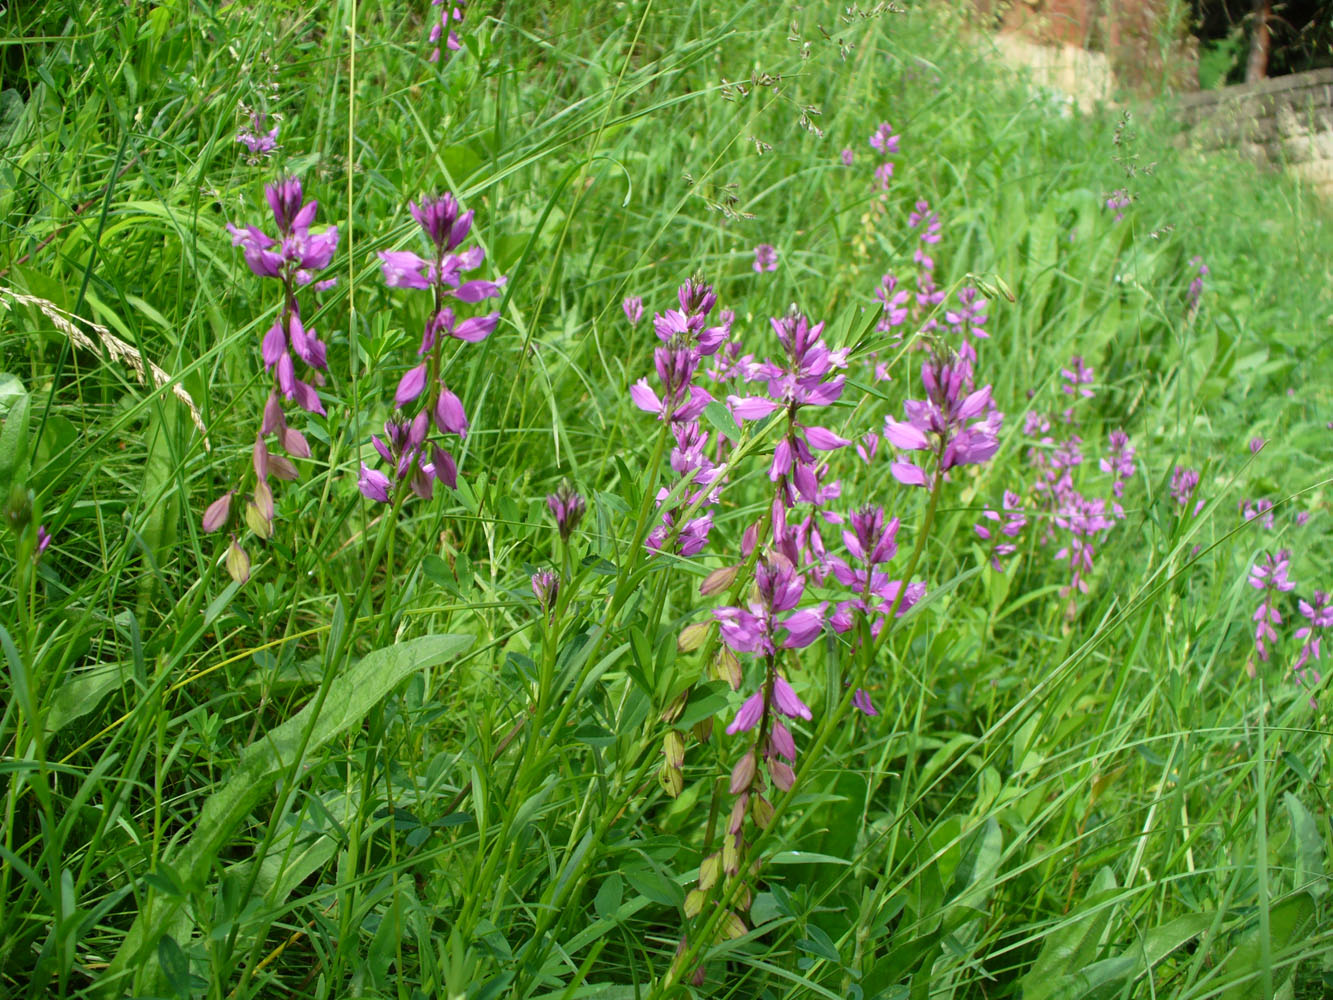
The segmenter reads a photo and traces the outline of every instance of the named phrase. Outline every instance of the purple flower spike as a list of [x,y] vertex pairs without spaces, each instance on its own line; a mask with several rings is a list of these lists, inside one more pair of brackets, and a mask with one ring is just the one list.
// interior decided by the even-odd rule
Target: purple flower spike
[[870,146],[885,156],[897,154],[899,150],[899,137],[893,134],[893,128],[886,122],[881,122],[869,140]]
[[576,492],[571,484],[566,481],[561,483],[555,492],[547,496],[547,504],[556,521],[561,540],[566,542],[577,527],[586,509],[586,502],[582,496]]
[[755,260],[752,267],[756,273],[762,273],[766,271],[774,271],[777,267],[777,251],[771,244],[760,244],[754,248]]
[[1061,374],[1066,383],[1062,388],[1065,393],[1071,395],[1078,395],[1089,398],[1095,395],[1093,388],[1085,388],[1093,382],[1094,375],[1092,369],[1087,368],[1080,356],[1076,356],[1071,359],[1071,368],[1062,369]]
[[263,130],[267,120],[267,114],[261,111],[251,114],[249,128],[244,128],[236,135],[236,141],[246,146],[251,155],[249,162],[253,164],[259,162],[259,158],[269,156],[277,147],[278,126],[276,125],[266,133]]
[[540,606],[548,611],[554,607],[557,598],[559,587],[559,578],[551,569],[543,569],[533,574],[530,581],[533,592]]
[[637,296],[633,296],[624,298],[622,306],[624,312],[632,327],[637,325],[643,314],[643,305],[642,298]]

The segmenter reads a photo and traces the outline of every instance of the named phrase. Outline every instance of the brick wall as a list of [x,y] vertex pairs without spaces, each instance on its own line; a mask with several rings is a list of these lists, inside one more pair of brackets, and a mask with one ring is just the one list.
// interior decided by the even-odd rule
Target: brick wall
[[1333,200],[1333,67],[1269,79],[1255,83],[1178,96],[1179,115],[1189,128],[1188,140],[1204,149],[1237,148],[1254,158],[1285,169],[1309,181],[1323,195]]

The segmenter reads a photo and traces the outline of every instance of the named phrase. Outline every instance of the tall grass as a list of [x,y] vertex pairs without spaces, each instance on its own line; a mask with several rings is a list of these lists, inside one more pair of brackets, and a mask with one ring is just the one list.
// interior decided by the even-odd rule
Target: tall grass
[[[468,4],[455,55],[431,65],[425,4],[101,4],[14,5],[0,91],[0,285],[0,479],[11,529],[4,552],[0,995],[24,996],[329,997],[1315,997],[1330,989],[1328,683],[1294,677],[1301,600],[1328,586],[1329,212],[1294,182],[1184,152],[1152,109],[1078,116],[1002,73],[956,11],[838,4]],[[889,270],[915,292],[911,212],[923,198],[942,221],[934,277],[950,297],[972,285],[990,301],[976,372],[1006,416],[994,460],[956,469],[938,491],[910,489],[848,447],[828,454],[843,488],[832,513],[876,502],[903,522],[891,573],[925,583],[926,597],[880,636],[826,633],[783,663],[814,718],[794,723],[798,778],[765,830],[746,818],[742,870],[697,895],[701,864],[722,846],[746,735],[723,732],[763,669],[754,663],[739,694],[711,669],[714,606],[744,605],[755,557],[741,554],[742,533],[769,510],[776,421],[740,431],[715,407],[701,425],[734,441],[708,548],[691,560],[646,550],[659,490],[677,488],[664,427],[630,403],[629,385],[653,371],[654,333],[621,312],[628,295],[663,313],[691,273],[711,282],[747,353],[778,355],[769,322],[796,303],[850,359],[845,396],[817,421],[855,440],[920,395],[920,314],[898,342],[877,330],[876,286]],[[457,489],[375,506],[355,488],[428,317],[425,295],[385,288],[376,252],[421,247],[406,203],[447,189],[472,210],[486,276],[507,275],[496,333],[446,353],[449,386],[468,407]],[[270,376],[259,354],[280,297],[246,268],[223,225],[267,222],[263,187],[294,173],[340,233],[335,286],[301,308],[329,346],[324,417],[288,413],[312,445],[297,482],[277,484],[272,539],[232,526],[251,563],[244,585],[228,575],[229,534],[203,531],[204,507],[245,480]],[[1036,500],[1032,457],[1080,435],[1079,489],[1110,499],[1111,478],[1097,467],[1112,429],[1127,432],[1138,458],[1082,594],[1071,583],[1055,516]],[[1251,567],[1285,547],[1297,589],[1274,598],[1284,620],[1268,661],[1255,653]],[[1025,494],[1028,525],[1000,574],[973,526],[1007,489]],[[280,123],[278,152],[254,158],[236,141],[246,106]],[[583,522],[563,542],[544,501],[566,479],[588,500]],[[902,139],[888,191],[876,187],[870,136],[886,120]],[[1061,391],[1074,355],[1095,372],[1091,399]],[[698,591],[709,571],[739,563],[739,576],[715,598]],[[851,710],[848,677],[861,677],[880,715]],[[1171,495],[1177,466],[1201,474],[1189,504]],[[551,566],[559,594],[540,605],[529,577]],[[755,273],[756,245],[777,247],[778,270]],[[1053,421],[1049,446],[1023,427],[1041,414]],[[1133,198],[1118,222],[1105,201],[1120,188]],[[1273,528],[1240,509],[1273,502]],[[1195,308],[1196,255],[1209,268]]]

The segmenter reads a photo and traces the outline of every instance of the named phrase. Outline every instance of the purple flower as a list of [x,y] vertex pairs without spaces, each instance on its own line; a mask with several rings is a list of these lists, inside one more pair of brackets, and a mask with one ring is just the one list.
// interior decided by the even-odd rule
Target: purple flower
[[1171,482],[1171,493],[1177,504],[1182,507],[1187,505],[1199,483],[1199,474],[1197,470],[1180,466],[1176,466],[1173,472]]
[[875,296],[882,307],[883,314],[876,328],[878,332],[888,333],[905,322],[909,314],[907,304],[911,296],[909,291],[898,288],[898,280],[892,273],[886,273],[882,277]]
[[638,380],[630,389],[631,399],[639,409],[657,414],[659,419],[673,422],[694,421],[712,400],[711,395],[702,388],[691,384],[698,362],[698,354],[686,348],[658,347],[654,353],[655,365],[662,391],[661,397],[651,388],[646,378]]
[[1063,385],[1062,389],[1066,394],[1073,395],[1077,394],[1087,398],[1094,396],[1094,389],[1079,387],[1089,385],[1093,382],[1094,374],[1092,369],[1086,367],[1081,356],[1076,356],[1071,359],[1071,368],[1061,369],[1061,375],[1067,384]]
[[[778,674],[773,677],[773,700],[772,707],[780,714],[790,718],[812,719],[812,713],[782,676]],[[765,702],[765,692],[762,688],[745,700],[733,721],[725,731],[731,735],[753,729],[770,706]]]
[[974,337],[986,340],[989,336],[983,327],[987,320],[985,313],[987,301],[979,298],[978,290],[969,286],[961,289],[958,294],[960,309],[946,311],[946,321],[957,329],[960,336],[970,333]]
[[[761,561],[756,568],[756,594],[745,607],[722,607],[714,610],[723,642],[736,652],[747,652],[762,656],[773,656],[778,648],[803,648],[815,640],[823,625],[822,608],[793,611],[801,599],[804,589],[804,579],[788,561],[779,557]],[[775,616],[786,611],[791,613],[780,619]],[[779,629],[787,634],[778,640]]]
[[1257,519],[1262,527],[1267,530],[1273,530],[1275,526],[1275,518],[1272,512],[1274,506],[1272,501],[1266,498],[1261,498],[1251,503],[1241,501],[1240,506],[1243,519],[1246,522]]
[[[730,336],[732,314],[724,309],[718,325],[708,326],[708,317],[717,302],[712,286],[693,276],[677,290],[678,307],[653,316],[654,333],[663,343],[653,353],[661,395],[644,378],[630,386],[631,402],[668,423],[676,443],[671,453],[671,468],[689,484],[673,507],[665,504],[672,491],[664,487],[657,496],[661,522],[647,535],[646,546],[654,552],[668,550],[689,558],[705,547],[713,522],[712,513],[704,509],[718,501],[720,475],[707,453],[708,434],[700,429],[697,419],[713,398],[704,388],[693,384],[702,357],[715,355]],[[723,364],[735,365],[735,357],[729,357]],[[719,365],[712,374],[718,378]]]
[[854,151],[849,147],[842,149],[840,156],[840,161],[844,167],[851,167],[854,162]]
[[934,244],[939,242],[941,226],[938,214],[930,210],[929,202],[925,200],[918,200],[915,204],[915,209],[909,216],[909,226],[914,229],[922,228],[920,239],[923,243]]
[[1308,622],[1295,632],[1295,637],[1303,643],[1292,668],[1300,683],[1310,685],[1319,683],[1321,676],[1315,668],[1306,669],[1306,664],[1321,659],[1321,636],[1315,632],[1333,626],[1333,609],[1330,605],[1329,594],[1316,589],[1310,602],[1301,599],[1297,604],[1301,614]]
[[1266,443],[1265,439],[1259,436],[1254,436],[1249,443],[1249,449],[1252,454],[1257,454],[1262,450]]
[[1282,623],[1282,617],[1274,602],[1278,593],[1291,591],[1295,585],[1288,577],[1290,558],[1290,551],[1283,549],[1275,556],[1266,553],[1261,561],[1251,568],[1248,581],[1251,586],[1263,592],[1264,597],[1251,619],[1255,622],[1254,644],[1260,660],[1267,661],[1269,657],[1269,644],[1277,641],[1277,634],[1273,626]]
[[440,8],[438,19],[433,22],[428,41],[433,47],[429,57],[431,63],[439,62],[442,54],[439,44],[441,37],[445,39],[445,50],[449,52],[458,51],[462,46],[454,27],[463,21],[465,3],[461,0],[432,0],[432,6]]
[[386,251],[379,254],[386,284],[390,287],[432,291],[433,306],[424,328],[418,355],[426,359],[403,374],[395,394],[395,407],[415,414],[398,422],[385,423],[387,443],[373,439],[383,458],[394,466],[394,482],[409,482],[413,491],[424,499],[432,496],[434,480],[454,489],[457,481],[457,463],[450,452],[429,438],[432,422],[438,434],[465,437],[470,425],[461,399],[443,382],[441,348],[445,336],[471,344],[487,338],[499,322],[499,312],[459,319],[450,302],[473,304],[501,295],[507,278],[462,280],[465,273],[479,267],[486,257],[480,247],[458,250],[471,233],[474,218],[472,210],[465,211],[451,192],[409,203],[409,211],[430,243],[432,253],[428,259],[409,251]]
[[752,267],[757,274],[766,271],[774,271],[777,267],[777,251],[771,244],[760,244],[754,248],[755,260]]
[[249,129],[243,128],[236,136],[236,141],[245,145],[251,154],[250,163],[255,163],[262,157],[268,157],[277,147],[277,136],[280,128],[276,125],[265,134],[263,131],[267,118],[265,111],[251,113]]
[[[970,392],[971,368],[966,362],[937,355],[922,365],[921,376],[928,397],[924,400],[907,400],[904,404],[907,421],[887,419],[884,431],[885,439],[896,448],[907,451],[930,451],[938,456],[940,472],[963,464],[980,464],[989,460],[998,448],[998,429],[1003,416],[993,409],[990,385]],[[929,481],[924,471],[913,463],[897,460],[891,466],[891,474],[905,485],[928,486]]]
[[1191,317],[1197,312],[1204,285],[1204,279],[1209,273],[1209,269],[1200,256],[1194,256],[1190,262],[1191,266],[1197,266],[1197,271],[1188,288],[1188,310]]
[[885,156],[897,154],[899,150],[899,136],[893,134],[893,128],[886,122],[881,122],[869,140],[870,146]]
[[586,503],[583,497],[574,490],[571,484],[566,481],[561,483],[555,492],[547,496],[547,504],[557,523],[557,528],[562,540],[566,542],[576,528],[586,509]]
[[974,525],[974,531],[984,541],[991,542],[991,565],[998,572],[1005,572],[1000,557],[1010,555],[1018,549],[1012,541],[1001,541],[1002,537],[1012,539],[1017,537],[1026,525],[1027,521],[1022,509],[1022,498],[1016,493],[1005,490],[1001,512],[987,506],[983,511],[981,521]]
[[542,569],[533,574],[530,581],[532,590],[540,606],[549,612],[554,606],[558,595],[559,585],[559,577],[551,569]]
[[361,493],[370,500],[381,503],[389,503],[389,493],[391,486],[389,479],[382,473],[369,467],[362,461],[360,468],[360,476],[357,484]]
[[622,304],[622,308],[632,327],[637,325],[641,318],[643,313],[643,305],[641,297],[634,296],[625,298]]
[[1105,202],[1106,208],[1115,212],[1115,222],[1121,221],[1124,217],[1124,209],[1130,205],[1132,200],[1127,190],[1122,188],[1115,191],[1106,197]]
[[428,411],[421,409],[411,421],[387,421],[384,426],[384,437],[372,436],[372,445],[392,470],[392,478],[363,464],[358,486],[366,498],[379,502],[387,502],[394,483],[406,483],[421,499],[429,499],[433,494],[433,480],[443,481],[452,488],[457,480],[453,457],[435,445],[428,445],[427,440],[430,425]]
[[877,166],[874,175],[874,182],[876,187],[883,192],[889,189],[891,180],[894,172],[894,164],[890,161],[885,161]]

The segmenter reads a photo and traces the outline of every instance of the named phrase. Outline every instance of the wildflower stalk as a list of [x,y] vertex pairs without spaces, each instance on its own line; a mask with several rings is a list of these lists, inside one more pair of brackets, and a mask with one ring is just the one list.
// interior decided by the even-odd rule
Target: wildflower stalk
[[[907,590],[906,581],[911,579],[919,563],[935,517],[944,477],[937,472],[933,477],[927,509],[903,577],[904,584],[899,587],[886,616],[886,625],[870,654],[864,657],[861,666],[833,710],[825,713],[812,742],[803,752],[796,778],[791,789],[781,794],[773,803],[773,814],[767,828],[759,831],[745,849],[739,864],[740,871],[747,870],[790,806],[809,771],[820,758],[838,723],[849,709],[856,690],[863,682],[874,659],[873,653],[888,638]],[[648,995],[648,1000],[660,1000],[674,987],[681,976],[698,965],[703,950],[712,944],[722,921],[743,883],[740,879],[728,880],[720,899],[703,926],[692,937],[692,942]]]

